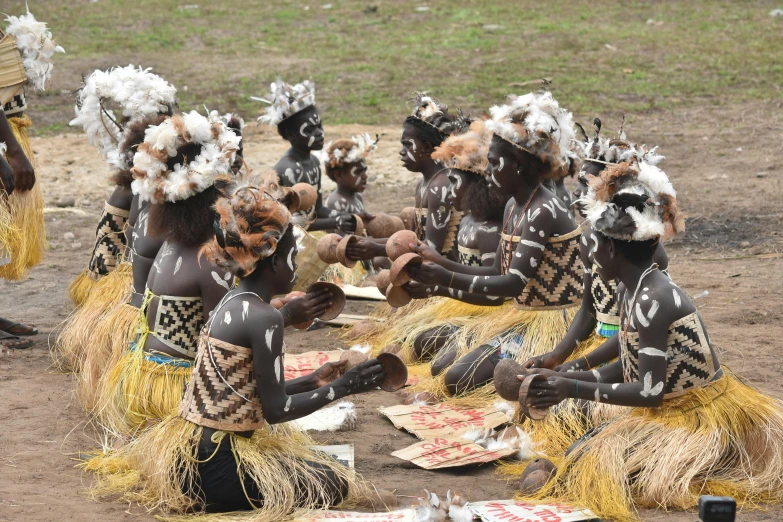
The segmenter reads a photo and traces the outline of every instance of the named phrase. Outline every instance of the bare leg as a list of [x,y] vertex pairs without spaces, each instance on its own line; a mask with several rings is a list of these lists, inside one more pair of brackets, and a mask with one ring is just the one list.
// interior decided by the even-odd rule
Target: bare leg
[[454,331],[453,327],[447,326],[441,326],[429,329],[417,336],[413,344],[416,360],[427,360],[433,357],[445,346]]
[[445,376],[445,382],[450,395],[457,395],[470,391],[487,383],[493,379],[494,369],[499,360],[499,348],[489,345],[482,345],[469,353],[456,362],[450,367]]
[[434,357],[431,366],[431,375],[436,376],[440,374],[444,371],[456,360],[457,354],[456,346],[452,344],[448,344],[438,352]]

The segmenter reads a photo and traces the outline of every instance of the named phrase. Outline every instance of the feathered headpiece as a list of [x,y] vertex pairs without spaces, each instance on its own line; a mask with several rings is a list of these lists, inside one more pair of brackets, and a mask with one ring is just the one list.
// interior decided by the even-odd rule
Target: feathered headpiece
[[657,148],[648,149],[646,145],[639,145],[628,141],[624,129],[625,117],[623,114],[623,121],[615,138],[604,138],[599,135],[602,127],[601,120],[597,118],[594,119],[595,132],[591,139],[581,125],[576,124],[582,133],[584,140],[579,144],[585,160],[607,163],[620,163],[633,160],[651,165],[656,165],[665,158],[656,152]]
[[325,147],[324,164],[331,169],[339,169],[344,165],[358,162],[365,159],[377,149],[378,135],[374,141],[369,134],[365,133],[353,137],[349,139],[342,139],[328,143]]
[[5,20],[9,24],[6,29],[7,34],[13,35],[16,39],[17,47],[22,54],[26,75],[30,84],[37,90],[45,90],[47,83],[51,76],[53,66],[51,58],[56,52],[65,53],[64,49],[53,41],[51,32],[47,28],[47,24],[36,20],[34,16],[28,9],[27,13],[19,17],[9,15]]
[[213,263],[241,277],[245,277],[254,271],[259,260],[269,257],[276,251],[278,243],[286,231],[292,219],[288,206],[290,202],[287,197],[294,191],[280,186],[275,172],[258,175],[222,176],[216,180],[215,185],[222,192],[214,207],[217,215],[215,226],[216,237],[202,248],[201,252]]
[[[113,167],[122,170],[130,168],[129,157],[120,153],[119,146],[123,139],[123,134],[129,125],[156,114],[170,112],[177,102],[176,95],[176,88],[148,69],[130,65],[123,67],[116,67],[107,71],[97,70],[88,76],[79,92],[75,109],[76,117],[70,121],[70,126],[81,126],[86,133],[90,143],[98,147],[102,154]],[[119,107],[124,124],[120,124],[117,117],[107,105],[107,101]]]
[[419,121],[436,129],[441,135],[444,138],[455,133],[461,132],[468,128],[470,122],[463,116],[462,112],[458,110],[456,115],[450,114],[448,105],[438,103],[432,98],[424,93],[415,92],[413,98],[409,101],[413,101],[413,111],[407,121],[414,119],[414,121]]
[[483,175],[487,164],[487,153],[491,136],[483,120],[476,120],[471,123],[469,128],[466,132],[451,135],[440,145],[436,147],[431,158],[446,167],[472,172]]
[[588,193],[580,200],[587,210],[586,218],[596,230],[612,238],[631,241],[641,241],[659,238],[665,240],[678,235],[684,230],[684,214],[679,211],[676,199],[676,193],[666,174],[656,166],[635,161],[630,161],[608,166],[599,176],[590,177]]
[[283,121],[297,113],[307,108],[315,105],[315,86],[311,81],[307,80],[293,86],[284,83],[279,76],[270,86],[271,91],[265,98],[251,97],[251,99],[269,104],[263,115],[258,118],[259,122],[271,125],[278,125]]
[[[193,112],[175,115],[161,124],[147,129],[144,142],[138,146],[138,150],[134,156],[132,172],[134,180],[131,186],[133,193],[139,195],[142,201],[149,201],[153,203],[174,202],[187,199],[211,186],[217,176],[230,173],[230,168],[239,146],[240,138],[221,120],[216,111],[211,112],[208,118]],[[185,164],[178,163],[170,170],[167,164],[168,160],[177,156],[179,148],[189,144],[200,145],[199,153],[193,158],[184,158]]]
[[549,91],[540,91],[520,96],[510,95],[505,105],[490,107],[491,119],[486,122],[487,128],[497,136],[517,147],[535,155],[555,171],[569,171],[571,163],[579,160],[578,154],[572,145],[575,135],[571,113],[561,108]]
[[239,130],[240,133],[244,130],[245,124],[244,120],[239,114],[231,112],[220,115],[221,120],[230,128]]

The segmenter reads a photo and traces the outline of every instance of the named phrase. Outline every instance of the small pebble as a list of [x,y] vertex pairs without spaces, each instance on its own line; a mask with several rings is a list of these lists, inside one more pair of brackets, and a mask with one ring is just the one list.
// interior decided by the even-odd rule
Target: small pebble
[[70,232],[67,232],[63,234],[63,239],[68,241],[72,241],[76,238],[75,237],[74,233]]

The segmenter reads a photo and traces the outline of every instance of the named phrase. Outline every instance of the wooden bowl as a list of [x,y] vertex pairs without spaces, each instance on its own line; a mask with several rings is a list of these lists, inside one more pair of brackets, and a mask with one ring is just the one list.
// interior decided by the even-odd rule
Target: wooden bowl
[[376,277],[376,286],[383,294],[391,283],[390,274],[390,270],[381,270]]
[[516,375],[524,375],[529,372],[521,364],[511,359],[503,359],[495,366],[493,379],[495,388],[502,399],[509,401],[517,401],[519,398],[519,390],[522,384]]
[[411,302],[412,298],[410,296],[402,287],[398,287],[390,284],[386,291],[386,296],[388,304],[394,308],[398,308],[406,305]]
[[397,343],[388,345],[382,349],[380,353],[390,353],[396,355],[400,352],[403,348],[401,344],[395,344]]
[[538,374],[530,374],[522,382],[518,394],[519,409],[521,414],[533,420],[541,420],[546,417],[548,413],[548,409],[541,410],[534,408],[529,408],[527,405],[528,394],[530,385],[535,381],[541,381],[546,380],[545,376]]
[[546,472],[547,474],[552,475],[556,472],[557,468],[551,461],[545,458],[537,458],[530,462],[523,472],[521,479],[525,477],[525,475],[533,472],[542,470]]
[[341,353],[339,361],[348,361],[348,365],[346,371],[361,363],[366,361],[369,359],[369,355],[353,350],[346,350]]
[[327,234],[318,240],[317,247],[317,255],[324,263],[335,264],[339,262],[337,251],[340,242],[343,238],[337,234]]
[[416,211],[415,207],[405,207],[399,215],[399,217],[404,225],[404,230],[411,230],[415,219]]
[[409,264],[423,264],[424,258],[415,253],[408,253],[402,255],[395,260],[390,271],[390,281],[395,286],[401,286],[410,281],[411,278],[406,269]]
[[356,227],[354,233],[354,235],[359,236],[363,236],[365,231],[365,227],[363,221],[360,216],[359,216],[355,214],[353,215],[356,221]]
[[299,198],[299,210],[306,211],[315,206],[318,194],[315,187],[307,183],[298,183],[292,186],[292,190],[298,194]]
[[546,485],[550,478],[550,476],[546,471],[538,470],[527,475],[524,479],[520,479],[520,493],[524,495],[532,495],[541,490]]
[[319,319],[323,321],[329,321],[339,316],[343,309],[346,303],[346,297],[342,289],[334,283],[319,281],[310,286],[307,290],[307,294],[313,292],[323,289],[329,289],[332,295],[332,304]]
[[353,341],[358,340],[364,337],[374,331],[377,323],[373,321],[360,321],[352,326],[346,333],[345,338],[348,341]]
[[378,213],[373,219],[368,221],[366,225],[366,230],[369,236],[376,238],[387,238],[399,231],[405,229],[401,219],[397,217],[382,213]]
[[350,259],[346,257],[346,248],[350,243],[354,243],[359,241],[359,237],[352,235],[348,235],[341,239],[337,247],[336,252],[337,257],[340,263],[349,268],[353,268],[357,263],[357,261]]
[[418,245],[419,243],[418,237],[415,232],[408,230],[403,230],[393,234],[387,241],[386,246],[386,251],[389,258],[394,261],[402,255],[407,253],[411,253],[412,251],[409,245],[414,244]]
[[384,369],[385,375],[384,381],[379,385],[382,390],[391,392],[399,390],[406,384],[408,377],[407,365],[396,355],[391,353],[380,353],[377,357],[378,361]]
[[301,200],[299,194],[295,191],[291,189],[286,192],[284,196],[280,202],[292,213],[299,211],[301,204]]

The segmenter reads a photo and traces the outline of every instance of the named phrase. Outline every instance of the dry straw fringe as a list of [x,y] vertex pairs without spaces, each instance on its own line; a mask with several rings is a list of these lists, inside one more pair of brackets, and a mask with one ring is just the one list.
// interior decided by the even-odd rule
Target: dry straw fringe
[[[519,310],[508,304],[494,309],[494,313],[469,319],[457,332],[453,334],[447,344],[457,351],[457,360],[488,341],[499,337],[504,341],[518,334],[522,336],[522,342],[514,358],[521,364],[531,357],[544,354],[552,350],[565,335],[579,307],[572,307],[562,310]],[[492,382],[457,396],[450,396],[446,388],[444,379],[447,369],[435,377],[424,376],[419,382],[411,387],[411,392],[427,392],[434,395],[437,400],[441,400],[451,404],[469,407],[479,407],[488,405],[499,399]],[[470,379],[473,375],[466,375],[464,379]]]
[[[158,509],[171,517],[160,517],[166,520],[225,520],[233,515],[205,515],[177,517],[177,514],[201,509],[197,501],[186,494],[197,473],[199,443],[203,428],[176,415],[171,415],[118,450],[112,450],[92,458],[80,465],[83,469],[97,473],[97,479],[90,492],[93,499],[119,495],[124,501],[137,503],[151,510]],[[325,465],[349,485],[349,495],[344,505],[366,496],[368,488],[353,472],[326,456],[310,449],[313,442],[307,435],[287,424],[280,424],[259,429],[248,439],[224,432],[216,432],[211,441],[221,444],[230,444],[240,470],[251,477],[258,486],[264,502],[256,510],[242,515],[234,513],[238,520],[278,520],[286,518],[296,511],[320,508],[328,494],[322,483],[323,477],[312,469],[307,461]]]
[[105,277],[97,282],[95,289],[80,307],[74,310],[64,322],[51,351],[54,362],[61,369],[67,371],[80,372],[87,352],[91,350],[104,350],[119,333],[102,324],[115,309],[130,299],[132,287],[132,268],[130,263],[122,263]]
[[100,382],[107,369],[115,366],[137,334],[139,308],[126,303],[113,308],[99,323],[94,335],[95,342],[86,345],[84,353],[84,360],[81,366],[81,370],[77,377],[77,396],[82,406],[89,413],[95,409]]
[[73,279],[68,288],[68,296],[75,307],[80,307],[89,297],[92,292],[98,285],[99,280],[95,280],[90,277],[90,272],[86,267]]
[[[29,270],[43,259],[46,242],[44,216],[43,212],[44,202],[41,180],[38,176],[32,190],[25,192],[16,191],[9,197],[4,194],[0,197],[0,243],[9,249],[12,262],[0,267],[0,279],[17,280],[24,278]],[[26,129],[32,125],[32,121],[26,116],[8,118],[9,126],[31,164],[35,167],[35,158]]]
[[133,435],[147,428],[150,423],[164,418],[177,411],[184,391],[192,372],[192,361],[173,357],[163,356],[171,360],[171,365],[148,359],[150,355],[143,350],[146,335],[142,334],[138,340],[131,345],[114,365],[108,368],[98,386],[97,404],[93,412],[99,423],[110,432],[116,435]]
[[[746,508],[783,500],[783,404],[778,400],[762,394],[741,382],[724,368],[727,374],[707,387],[696,389],[683,396],[665,401],[661,408],[629,408],[627,413],[618,416],[561,462],[556,475],[534,498],[539,501],[558,501],[589,508],[603,519],[629,522],[638,520],[637,507],[686,509],[694,507],[702,494],[731,496]],[[509,466],[501,471],[518,477],[524,466],[519,464],[517,470]]]

